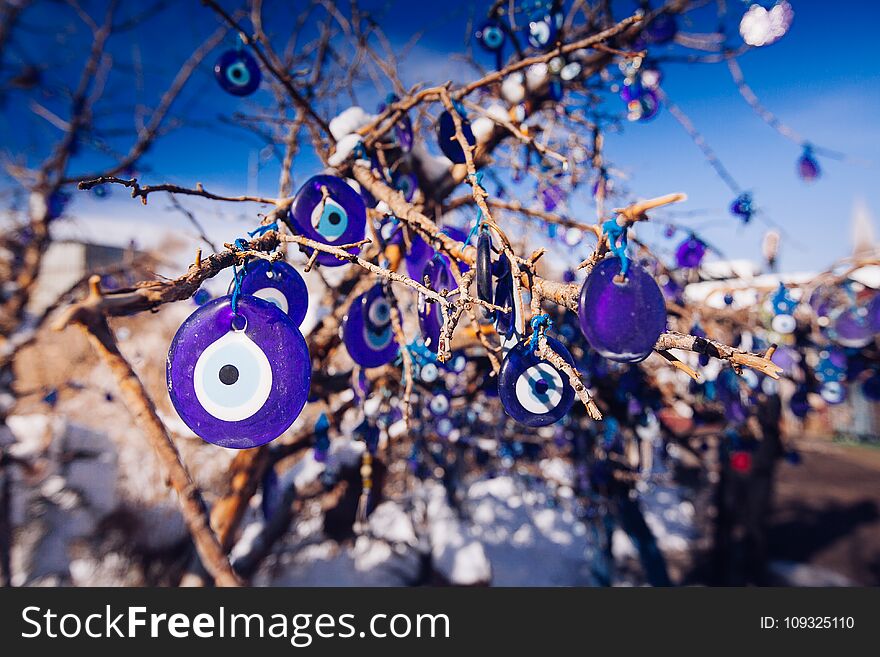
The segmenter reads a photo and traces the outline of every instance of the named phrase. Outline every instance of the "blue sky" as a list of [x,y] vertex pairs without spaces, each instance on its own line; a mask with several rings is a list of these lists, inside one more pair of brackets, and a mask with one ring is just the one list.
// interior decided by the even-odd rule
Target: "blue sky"
[[[810,141],[875,163],[872,167],[820,158],[823,176],[808,186],[794,175],[800,148],[774,132],[743,102],[724,65],[665,64],[663,90],[688,114],[741,186],[754,192],[757,205],[784,230],[781,259],[783,270],[816,269],[850,253],[850,218],[855,201],[862,198],[876,218],[880,213],[880,127],[880,79],[873,50],[880,7],[877,3],[793,1],[795,20],[790,32],[776,44],[747,53],[739,60],[749,83],[767,107]],[[758,258],[766,224],[756,221],[743,228],[726,210],[733,196],[683,130],[666,111],[647,124],[625,124],[623,132],[606,138],[606,155],[628,178],[627,187],[640,198],[681,190],[690,196],[682,210],[705,210],[707,215],[677,220],[697,229],[729,257]],[[216,87],[210,73],[211,56],[178,106],[191,123],[163,141],[150,153],[142,182],[204,183],[210,187],[236,193],[254,190],[248,171],[261,145],[255,138],[233,128],[216,129],[215,116],[250,107],[249,103],[226,95]],[[195,42],[213,31],[217,21],[197,3],[180,3],[170,12],[119,38],[111,46],[120,75],[137,55],[144,69],[143,89],[132,89],[129,78],[111,76],[106,95],[131,104],[133,97],[150,104]],[[468,17],[488,3],[457,3],[453,0],[440,8],[434,3],[386,3],[381,24],[398,49],[419,31],[423,35],[403,70],[404,82],[437,82],[462,75],[464,68],[449,55],[463,51]],[[147,221],[171,224],[175,220],[158,197],[143,209],[119,189],[106,201],[77,197],[75,229],[101,218],[126,224]],[[28,99],[21,94],[8,98],[0,117],[0,143],[22,148],[51,134],[52,128],[28,110]],[[75,34],[59,44],[36,30],[11,53],[14,59],[36,58],[48,48],[56,50],[60,64],[46,73],[47,79],[67,79],[74,74],[78,44]],[[197,205],[205,225],[218,242],[230,239],[223,218],[232,219],[253,208]],[[256,188],[273,196],[278,170],[270,164],[257,177]],[[300,181],[314,173],[319,164],[306,152],[297,162],[295,176]],[[715,23],[708,9],[696,14],[697,24],[682,26],[685,31],[703,32]],[[34,13],[26,19],[30,26],[46,26],[66,17]],[[575,202],[569,214],[589,221],[594,217],[593,208]],[[643,236],[662,244],[662,227],[638,227]],[[282,35],[291,18],[279,11],[270,25]],[[111,120],[130,126],[132,113],[121,111]],[[58,98],[41,97],[36,99],[54,111]],[[373,110],[376,93],[365,93],[366,109]],[[730,0],[731,12],[739,14],[747,5]],[[94,159],[86,152],[78,164],[87,169]],[[735,21],[729,20],[730,32],[736,37]]]

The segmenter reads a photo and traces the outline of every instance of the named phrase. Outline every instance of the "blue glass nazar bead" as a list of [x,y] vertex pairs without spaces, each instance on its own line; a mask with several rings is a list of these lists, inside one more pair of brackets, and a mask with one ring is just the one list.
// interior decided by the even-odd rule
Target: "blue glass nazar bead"
[[747,192],[743,192],[737,196],[730,206],[730,212],[734,215],[741,219],[743,223],[749,223],[755,212],[751,195]]
[[[333,175],[319,175],[308,179],[297,192],[291,207],[290,215],[293,221],[292,229],[305,237],[330,246],[336,246],[358,242],[364,238],[366,227],[366,207],[362,196],[343,180]],[[341,260],[329,253],[321,252],[317,257],[317,262],[325,266],[339,266],[347,264],[347,260]]]
[[238,96],[246,96],[252,94],[259,86],[261,79],[261,73],[256,59],[247,51],[240,49],[231,49],[224,52],[217,61],[214,67],[215,76],[221,87],[230,94]]
[[812,182],[819,178],[821,172],[819,164],[814,155],[811,146],[805,146],[803,151],[797,163],[797,169],[799,177],[806,182]]
[[353,360],[364,367],[377,367],[392,361],[398,355],[399,347],[394,337],[391,322],[391,307],[385,295],[381,284],[377,284],[366,293],[354,300],[343,323],[343,341]]
[[[574,401],[574,392],[565,373],[557,369],[549,362],[541,359],[531,350],[527,341],[522,341],[508,351],[500,369],[498,387],[499,397],[507,414],[517,421],[531,427],[539,427],[555,423],[568,413]],[[557,340],[550,336],[546,336],[548,346],[574,368],[574,362],[568,350]]]
[[270,302],[249,295],[238,298],[237,312],[233,312],[230,295],[209,302],[197,309],[181,326],[172,340],[167,359],[167,386],[172,403],[183,421],[192,431],[207,441],[220,446],[238,449],[256,447],[275,439],[291,426],[306,403],[310,386],[311,362],[305,340],[290,317]]
[[[393,130],[395,141],[400,149],[404,152],[408,152],[412,150],[414,140],[413,133],[412,124],[408,114],[404,114],[395,125]],[[378,105],[377,112],[382,113],[392,104],[397,102],[401,99],[397,95],[392,93],[387,96],[386,100]]]
[[271,262],[261,259],[247,263],[241,285],[241,293],[258,297],[276,305],[289,316],[297,326],[301,325],[307,313],[308,307],[308,291],[305,281],[297,270],[288,263],[281,261]]
[[483,23],[475,32],[475,36],[481,47],[490,52],[498,52],[504,45],[506,38],[505,32],[499,22],[495,20],[490,20]]
[[492,248],[492,241],[488,229],[480,229],[480,231],[477,242],[477,250],[475,262],[477,293],[478,298],[489,303],[493,302],[493,291],[492,260],[491,256]]
[[657,340],[666,327],[666,310],[663,295],[653,277],[643,268],[635,263],[631,263],[626,278],[623,282],[616,282],[615,277],[620,273],[621,263],[617,257],[608,257],[594,267],[585,281],[581,291],[578,314],[581,329],[591,346],[603,357],[620,362],[640,362],[649,356]]

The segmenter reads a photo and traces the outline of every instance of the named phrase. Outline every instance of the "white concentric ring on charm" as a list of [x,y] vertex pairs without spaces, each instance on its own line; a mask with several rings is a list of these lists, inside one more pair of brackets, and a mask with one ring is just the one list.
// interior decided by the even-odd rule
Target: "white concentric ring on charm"
[[791,334],[796,329],[796,320],[791,315],[785,314],[779,314],[774,317],[771,323],[771,329],[780,334]]
[[286,297],[280,289],[273,287],[264,287],[252,293],[252,295],[270,302],[275,305],[286,314],[288,313],[289,305]]
[[[563,381],[558,371],[548,363],[539,363],[527,369],[517,378],[515,390],[517,399],[524,409],[535,414],[543,414],[552,410],[560,403],[562,396]],[[548,381],[547,402],[536,399],[533,391],[535,382],[543,379]]]
[[[206,348],[199,357],[194,368],[194,388],[197,399],[206,412],[222,421],[239,421],[249,418],[262,409],[271,392],[273,376],[270,362],[262,350],[242,331],[230,331]],[[231,385],[220,381],[220,370],[227,365],[234,367],[238,373],[236,379]]]

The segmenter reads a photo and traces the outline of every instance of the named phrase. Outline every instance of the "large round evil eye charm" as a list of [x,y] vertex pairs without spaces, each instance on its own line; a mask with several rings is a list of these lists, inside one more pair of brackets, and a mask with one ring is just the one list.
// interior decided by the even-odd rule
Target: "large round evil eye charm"
[[[543,360],[532,352],[527,342],[520,342],[508,352],[501,367],[498,386],[499,397],[506,412],[515,420],[530,427],[540,427],[558,422],[570,409],[574,400],[574,391],[568,381],[568,377],[548,362]],[[573,360],[567,349],[556,339],[546,335],[547,345],[574,368]]]
[[630,264],[625,280],[621,282],[615,280],[621,270],[620,259],[610,256],[595,266],[585,281],[581,290],[578,315],[582,332],[592,347],[603,357],[620,362],[634,363],[642,361],[649,356],[657,340],[666,327],[666,309],[662,293],[651,275],[642,267],[634,263]]
[[214,67],[215,76],[221,87],[230,94],[238,96],[247,96],[253,93],[259,86],[261,79],[261,73],[256,60],[251,54],[243,50],[232,49],[224,52],[217,61]]
[[[456,136],[455,124],[452,116],[448,111],[444,111],[439,117],[438,128],[438,141],[440,148],[444,155],[454,163],[461,164],[466,162],[465,154]],[[460,120],[462,125],[462,132],[468,144],[473,147],[476,143],[476,139],[472,131],[470,122],[462,116]]]
[[271,262],[262,259],[255,262],[248,263],[241,284],[241,293],[257,297],[272,303],[288,315],[297,326],[301,325],[306,315],[308,308],[308,291],[305,281],[297,270],[286,262],[281,261]]
[[[430,301],[420,293],[418,309],[419,322],[425,346],[434,353],[438,353],[440,333],[443,323],[442,312],[438,303]],[[437,254],[425,265],[423,276],[420,281],[426,278],[431,289],[438,292],[445,288],[449,290],[453,289],[454,281],[450,267],[445,256]]]
[[491,237],[488,230],[483,229],[480,232],[477,242],[477,249],[475,263],[477,291],[478,298],[492,304],[493,298],[492,260],[491,258],[492,244]]
[[[296,231],[306,237],[327,245],[336,246],[358,242],[364,238],[366,222],[366,207],[362,197],[343,180],[332,175],[319,175],[311,178],[298,190],[291,207],[291,215]],[[317,262],[326,266],[343,266],[347,261],[338,259],[334,255],[322,252],[317,257]]]
[[372,289],[355,299],[343,324],[343,341],[353,360],[363,367],[376,367],[386,364],[395,358],[400,349],[394,337],[391,322],[391,308],[381,285],[375,285]]
[[239,449],[256,447],[275,439],[291,426],[306,403],[310,386],[311,364],[305,340],[289,316],[272,303],[253,296],[243,296],[238,299],[236,313],[232,309],[230,296],[223,296],[201,306],[181,325],[172,341],[167,360],[167,386],[172,403],[185,424],[204,440],[223,447]]

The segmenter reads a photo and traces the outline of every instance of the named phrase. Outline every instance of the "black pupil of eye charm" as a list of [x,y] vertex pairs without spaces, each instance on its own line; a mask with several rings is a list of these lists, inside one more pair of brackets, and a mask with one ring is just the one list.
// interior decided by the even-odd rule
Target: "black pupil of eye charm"
[[221,55],[214,67],[215,77],[222,88],[229,93],[238,96],[246,96],[252,94],[259,86],[261,79],[261,74],[258,64],[251,54],[243,50],[232,49],[225,52]]
[[219,372],[219,378],[222,383],[226,385],[232,385],[239,379],[239,371],[234,365],[228,364],[223,366],[222,366]]
[[[330,175],[318,175],[308,180],[297,193],[292,204],[289,218],[286,220],[294,231],[318,242],[333,246],[356,243],[364,238],[366,227],[366,206],[360,193],[356,191],[343,179]],[[322,265],[332,267],[348,264],[345,260],[341,260],[330,253],[320,252],[317,257],[317,262]]]
[[238,298],[236,312],[232,312],[231,297],[227,295],[202,304],[181,326],[172,341],[167,360],[167,386],[172,403],[184,423],[195,433],[210,443],[234,449],[252,448],[266,443],[282,435],[295,420],[307,401],[311,374],[311,362],[305,340],[289,316],[272,303],[251,295],[243,295]]
[[[528,426],[535,427],[545,426],[557,422],[569,411],[574,401],[574,392],[565,373],[556,369],[552,364],[539,358],[531,349],[527,342],[520,342],[508,351],[499,374],[499,396],[506,412],[517,421]],[[556,338],[546,336],[548,345],[568,363],[574,367],[573,359],[567,350]]]
[[354,300],[343,323],[343,341],[352,359],[363,367],[377,367],[388,363],[398,355],[399,347],[394,337],[391,322],[391,309],[381,285],[376,285],[368,292]]

